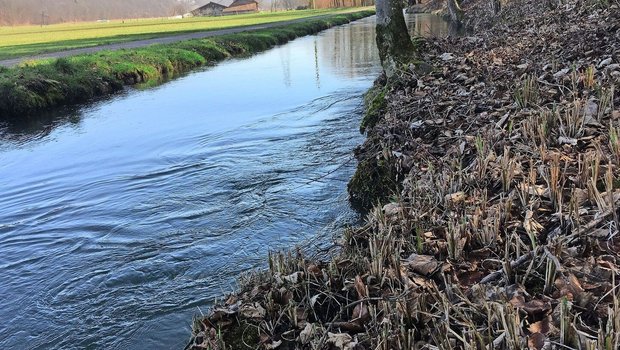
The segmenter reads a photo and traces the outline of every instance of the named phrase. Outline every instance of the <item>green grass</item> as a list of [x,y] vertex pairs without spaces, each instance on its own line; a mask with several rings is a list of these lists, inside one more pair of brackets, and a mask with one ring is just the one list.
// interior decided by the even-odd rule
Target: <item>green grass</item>
[[108,44],[155,38],[171,35],[252,25],[285,21],[323,15],[353,12],[360,9],[333,9],[268,12],[230,16],[214,17],[196,17],[181,19],[164,19],[116,20],[105,23],[69,23],[44,26],[30,26],[0,27],[0,60],[78,48],[90,47]]
[[297,37],[315,33],[333,26],[342,24],[371,15],[375,12],[369,10],[330,16],[267,29],[202,39],[189,40],[172,44],[153,45],[138,49],[106,51],[66,58],[31,61],[16,67],[0,69],[0,120],[16,120],[29,118],[44,110],[63,105],[84,102],[93,97],[107,95],[119,90],[128,85],[144,84],[151,85],[196,67],[220,61],[228,57],[249,55],[286,42]]

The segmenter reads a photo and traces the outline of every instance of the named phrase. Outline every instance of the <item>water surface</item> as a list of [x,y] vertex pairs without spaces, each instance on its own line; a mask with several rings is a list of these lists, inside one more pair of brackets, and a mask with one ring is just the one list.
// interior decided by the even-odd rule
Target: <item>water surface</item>
[[[326,245],[334,231],[356,219],[347,202],[346,183],[355,169],[351,150],[363,140],[358,131],[363,95],[380,71],[375,44],[373,17],[294,41],[248,59],[230,60],[146,91],[130,90],[87,106],[58,111],[27,125],[0,126],[0,349],[47,349],[98,348],[115,349],[182,348],[189,337],[191,317],[208,308],[213,299],[231,291],[238,273],[263,266],[267,252],[312,242],[312,247]],[[418,16],[413,29],[444,35],[448,25],[434,16]]]

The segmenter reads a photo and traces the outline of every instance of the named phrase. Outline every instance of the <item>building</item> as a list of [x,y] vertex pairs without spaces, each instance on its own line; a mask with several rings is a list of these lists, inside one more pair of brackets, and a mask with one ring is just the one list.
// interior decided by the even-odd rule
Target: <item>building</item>
[[210,2],[205,5],[198,8],[190,12],[192,16],[218,16],[222,15],[223,10],[227,7],[218,3],[212,2]]
[[245,13],[258,12],[258,2],[254,0],[235,0],[232,4],[223,10],[223,15],[232,14],[238,14]]

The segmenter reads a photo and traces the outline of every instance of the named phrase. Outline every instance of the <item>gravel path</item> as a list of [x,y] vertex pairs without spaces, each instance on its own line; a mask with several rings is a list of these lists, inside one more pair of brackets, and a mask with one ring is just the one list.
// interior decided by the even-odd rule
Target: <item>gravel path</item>
[[30,60],[67,57],[76,55],[93,53],[106,50],[130,49],[143,47],[154,44],[167,44],[192,39],[198,39],[247,31],[251,31],[276,27],[306,21],[310,19],[317,19],[331,16],[334,14],[326,15],[314,16],[291,20],[231,28],[205,31],[174,35],[157,38],[141,40],[90,47],[66,50],[62,51],[46,53],[32,56],[27,56],[4,60],[0,60],[0,66],[9,67],[15,66],[22,62]]

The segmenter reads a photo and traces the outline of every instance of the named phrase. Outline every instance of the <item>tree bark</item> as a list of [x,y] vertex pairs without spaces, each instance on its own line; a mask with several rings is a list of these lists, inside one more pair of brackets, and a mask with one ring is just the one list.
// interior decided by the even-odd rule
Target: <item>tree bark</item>
[[392,78],[398,70],[399,65],[409,62],[415,55],[413,43],[407,29],[403,13],[403,2],[399,0],[376,0],[376,6],[377,14],[376,37],[379,54],[382,65],[388,79]]
[[458,24],[462,24],[463,16],[463,11],[457,1],[458,0],[447,0],[447,4],[449,15],[452,21]]
[[501,1],[499,0],[492,0],[492,5],[494,13],[494,14],[498,14],[501,10]]

